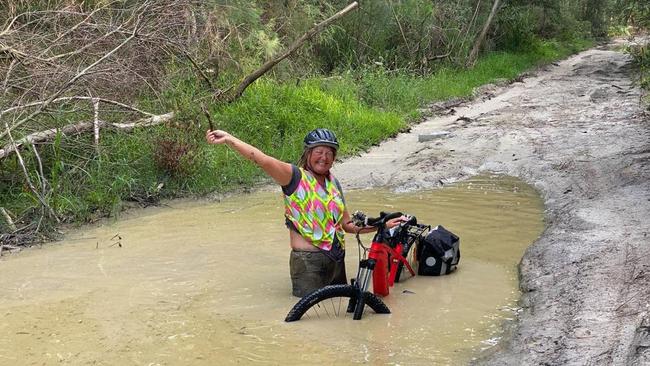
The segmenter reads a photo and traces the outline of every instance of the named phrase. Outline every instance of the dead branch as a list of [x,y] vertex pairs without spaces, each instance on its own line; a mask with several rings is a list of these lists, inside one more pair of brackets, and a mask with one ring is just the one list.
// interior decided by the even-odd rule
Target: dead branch
[[[46,178],[53,157],[44,155],[39,143],[47,143],[57,136],[94,133],[95,146],[98,146],[100,127],[127,131],[141,127],[156,125],[171,120],[175,113],[157,115],[137,107],[132,101],[142,97],[145,88],[157,95],[161,88],[166,86],[166,66],[171,59],[184,54],[195,55],[197,44],[190,44],[187,35],[188,10],[197,7],[210,9],[195,0],[145,0],[136,2],[122,2],[110,1],[81,5],[77,2],[47,2],[37,7],[24,6],[8,11],[0,25],[0,159],[10,156],[16,159],[16,172],[37,201],[38,211],[29,211],[24,218],[18,219],[13,215],[15,223],[32,220],[28,227],[18,229],[19,233],[0,234],[0,244],[15,243],[19,245],[44,238],[40,232],[49,220],[54,221],[57,217],[48,205],[52,189]],[[195,65],[202,65],[201,60],[193,60]],[[0,211],[0,222],[4,223],[3,215]]]
[[201,107],[202,111],[206,117],[207,120],[209,125],[210,131],[214,131],[215,129],[214,124],[212,120],[211,116],[204,103],[201,103]]
[[215,89],[210,79],[205,73],[202,69],[195,61],[188,52],[184,51],[182,52],[185,56],[190,62],[195,69],[199,74],[203,80],[207,83],[210,88],[210,90],[215,90]]
[[5,78],[2,85],[2,96],[4,96],[7,94],[8,90],[7,86],[12,72],[18,60],[14,59],[13,59],[9,65],[7,71],[5,75]]
[[62,94],[72,85],[89,72],[93,68],[108,58],[124,46],[134,38],[136,37],[140,21],[140,17],[138,14],[138,19],[130,36],[127,38],[116,47],[112,49],[90,65],[86,67],[65,83],[55,92],[43,101],[39,103],[38,109],[27,116],[17,121],[11,126],[6,125],[6,130],[0,136],[2,138],[24,123],[31,120],[43,112],[45,108]]
[[94,118],[93,122],[94,142],[97,153],[99,153],[99,133],[100,129],[99,122],[99,103],[100,102],[95,99],[93,99]]
[[434,60],[447,58],[451,53],[451,51],[450,51],[445,54],[439,55],[428,56],[426,57],[427,61],[432,61]]
[[319,33],[333,22],[341,18],[354,9],[358,7],[358,3],[355,1],[331,17],[322,22],[317,24],[311,29],[299,38],[281,55],[273,59],[268,61],[255,71],[246,77],[244,79],[236,88],[232,97],[227,101],[231,102],[239,98],[248,86],[272,68],[278,63],[292,54],[305,42],[310,39],[315,35]]
[[[50,51],[53,45],[55,45],[67,36],[73,33],[82,26],[86,24],[94,15],[100,11],[105,9],[109,4],[98,8],[89,13],[84,19],[68,29],[68,30],[60,35],[55,39],[51,42],[50,46],[46,48],[42,51],[40,55],[42,56]],[[59,58],[63,56],[57,55],[52,58]],[[105,38],[104,36],[99,39]],[[81,48],[87,48],[86,46]],[[109,32],[110,34],[114,32]]]
[[40,155],[36,146],[32,144],[34,155],[37,161],[38,167],[38,173],[39,171],[38,177],[41,184],[41,190],[44,196],[47,194],[48,182],[45,176],[43,168],[43,164]]
[[[15,152],[26,144],[36,144],[51,140],[60,133],[65,136],[80,134],[84,132],[93,130],[95,125],[95,121],[90,122],[83,122],[67,125],[60,128],[54,128],[43,131],[36,132],[28,135],[17,141],[11,143],[0,150],[0,160]],[[99,120],[97,124],[99,128],[108,127],[114,128],[120,130],[129,131],[135,128],[154,126],[169,121],[174,117],[174,112],[161,115],[155,115],[130,123],[111,123]]]
[[[69,97],[63,97],[55,99],[50,103],[59,103],[73,101],[90,101],[92,102],[96,100],[99,102],[113,105],[149,116],[155,116],[152,113],[144,111],[132,106],[116,101],[104,98],[98,97],[71,96]],[[34,107],[41,107],[46,101],[39,101],[21,105],[19,105],[0,111],[0,118],[5,114],[23,109],[26,109]],[[4,137],[1,134],[0,137]]]
[[[58,217],[54,211],[45,200],[43,196],[37,191],[31,180],[25,164],[21,154],[17,148],[15,151],[19,161],[19,164],[23,172],[26,182],[31,190],[37,198],[43,207],[49,211],[51,216],[55,219],[57,223],[61,223]],[[8,136],[12,145],[15,145],[15,143],[8,125],[5,121],[5,125],[7,132]]]

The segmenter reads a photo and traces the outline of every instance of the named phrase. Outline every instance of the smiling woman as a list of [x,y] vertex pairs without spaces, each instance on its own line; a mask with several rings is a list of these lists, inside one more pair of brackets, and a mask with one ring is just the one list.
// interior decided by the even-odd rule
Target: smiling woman
[[[340,184],[330,171],[335,159],[339,144],[335,134],[328,129],[318,128],[308,133],[304,139],[304,148],[298,166],[284,162],[265,154],[257,148],[221,130],[206,131],[206,140],[212,144],[226,144],[243,156],[259,166],[283,188],[286,226],[289,230],[290,243],[292,250],[290,258],[290,269],[293,296],[301,297],[326,285],[347,283],[344,260],[345,254],[344,233],[370,232],[374,228],[368,227],[359,229],[351,221]],[[386,223],[389,228],[399,223],[399,218]]]

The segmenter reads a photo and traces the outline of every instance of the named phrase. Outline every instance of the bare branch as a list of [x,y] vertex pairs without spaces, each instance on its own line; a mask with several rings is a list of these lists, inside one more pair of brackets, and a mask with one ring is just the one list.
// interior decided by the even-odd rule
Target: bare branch
[[[44,199],[42,195],[37,191],[31,180],[22,156],[18,150],[15,150],[17,156],[19,161],[19,164],[23,172],[26,182],[31,190],[37,198],[43,207],[47,209],[50,213],[53,218],[60,224],[60,220],[53,210],[47,203]],[[5,123],[5,127],[7,131],[7,134],[10,140],[12,145],[15,145],[14,140],[12,136],[7,123]]]
[[50,102],[56,98],[66,90],[69,86],[73,84],[79,79],[85,75],[88,71],[96,66],[105,60],[116,52],[129,42],[136,37],[139,26],[139,18],[138,21],[134,27],[132,34],[126,39],[116,47],[107,53],[99,59],[84,69],[71,79],[56,93],[52,96],[46,102],[46,106]]
[[[11,143],[0,150],[0,160],[15,152],[26,144],[32,144],[41,143],[53,139],[57,134],[68,135],[74,135],[93,130],[95,123],[94,122],[83,122],[67,125],[60,128],[55,128],[37,132],[28,135],[17,141]],[[154,126],[169,121],[174,117],[174,112],[161,115],[155,115],[130,123],[110,123],[99,120],[97,122],[98,127],[110,127],[121,130],[129,131],[135,128]]]
[[[40,143],[47,143],[60,135],[92,134],[97,127],[129,131],[135,128],[157,125],[172,119],[174,113],[156,115],[140,108],[133,101],[152,94],[156,96],[167,84],[166,66],[171,59],[184,54],[191,55],[194,66],[201,72],[202,60],[197,58],[202,52],[195,52],[196,40],[202,40],[202,25],[188,25],[190,21],[199,22],[205,21],[204,17],[193,15],[194,9],[212,9],[211,5],[194,0],[145,0],[133,2],[109,0],[81,5],[77,2],[43,2],[44,11],[28,11],[18,14],[16,9],[10,10],[0,24],[0,159],[10,156],[16,160],[16,173],[38,203],[38,210],[27,213],[25,218],[15,219],[17,225],[24,220],[33,220],[29,225],[8,236],[0,235],[0,243],[31,241],[39,236],[44,224],[55,219],[54,211],[48,205],[49,197],[55,193],[46,178],[52,164],[63,158],[70,166],[91,157],[79,155],[46,156]],[[82,154],[92,155],[92,150],[84,148]],[[30,3],[20,0],[21,8],[37,8],[21,5]],[[220,20],[213,24],[216,30],[221,26]],[[222,34],[215,42],[221,43]],[[224,47],[218,56],[223,57]],[[95,147],[99,145],[95,136]],[[80,191],[84,188],[80,181]]]
[[26,117],[16,122],[2,134],[0,134],[0,138],[4,137],[7,133],[40,114],[49,104],[64,92],[73,84],[82,77],[87,74],[89,70],[101,63],[129,42],[136,37],[139,26],[140,20],[139,18],[130,36],[117,46],[90,65],[85,68],[68,81],[56,92],[40,104],[37,110]]
[[188,52],[184,51],[183,52],[183,53],[200,75],[203,79],[205,81],[206,81],[211,90],[215,89],[211,81],[208,77],[203,71],[197,64]]
[[281,55],[273,59],[268,61],[258,69],[244,79],[235,90],[234,94],[229,101],[231,102],[240,97],[248,86],[268,71],[278,63],[292,54],[306,41],[322,31],[325,28],[354,9],[358,7],[358,3],[355,1],[331,17],[316,25],[298,39]]
[[10,54],[13,58],[17,60],[21,60],[21,62],[23,62],[28,59],[32,59],[43,63],[50,63],[50,60],[43,59],[36,56],[33,56],[21,51],[2,44],[0,42],[0,52],[2,52]]
[[106,8],[108,5],[107,3],[106,5],[96,9],[89,13],[83,20],[79,22],[62,34],[58,36],[55,40],[52,41],[50,46],[45,49],[41,52],[41,56],[51,50],[52,46],[56,44],[65,37],[74,32],[78,29],[83,25],[98,12]]
[[99,152],[99,133],[100,129],[99,122],[99,102],[97,99],[93,99],[94,118],[93,123],[94,139],[95,147],[98,154]]
[[[114,105],[149,116],[155,116],[152,113],[144,111],[132,106],[116,101],[108,99],[95,97],[72,96],[70,97],[63,97],[52,100],[50,104],[55,103],[66,102],[78,100],[87,101],[92,101],[96,100],[103,103],[110,104]],[[35,107],[41,107],[46,101],[39,101],[27,104],[15,106],[2,111],[0,111],[0,117],[5,114],[19,110],[24,109]]]
[[4,97],[8,91],[8,90],[7,86],[12,72],[18,60],[14,59],[13,59],[10,64],[5,75],[5,78],[2,85],[2,90],[3,90],[2,94]]

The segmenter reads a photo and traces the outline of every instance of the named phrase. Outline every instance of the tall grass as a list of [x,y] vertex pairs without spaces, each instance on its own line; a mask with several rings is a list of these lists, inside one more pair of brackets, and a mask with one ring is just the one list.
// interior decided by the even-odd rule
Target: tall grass
[[[251,85],[237,102],[230,104],[212,104],[209,111],[220,128],[258,147],[268,154],[288,162],[296,162],[302,152],[302,139],[309,130],[323,126],[335,131],[340,140],[342,157],[358,153],[406,128],[420,117],[419,108],[430,102],[471,95],[476,86],[513,78],[532,67],[564,57],[590,44],[568,44],[540,42],[524,53],[493,53],[481,59],[473,69],[467,70],[447,66],[428,76],[421,76],[404,72],[389,72],[377,67],[347,72],[331,77],[314,77],[298,82],[284,82],[264,78]],[[226,147],[209,145],[203,140],[207,126],[198,101],[206,96],[201,91],[200,82],[188,72],[178,80],[172,80],[164,93],[162,105],[149,106],[165,112],[175,110],[179,114],[172,124],[128,133],[103,133],[99,152],[87,160],[79,160],[75,151],[81,143],[93,147],[88,138],[64,139],[42,150],[42,159],[57,163],[45,173],[53,192],[47,199],[54,210],[62,216],[74,221],[87,221],[99,216],[116,214],[122,209],[124,200],[150,196],[169,197],[204,194],[215,191],[222,192],[262,182],[266,179],[261,170]],[[0,206],[11,208],[18,216],[39,204],[18,178],[12,184],[0,186]],[[4,167],[18,172],[16,163],[10,159],[3,162]],[[24,156],[35,166],[32,156],[27,151]]]

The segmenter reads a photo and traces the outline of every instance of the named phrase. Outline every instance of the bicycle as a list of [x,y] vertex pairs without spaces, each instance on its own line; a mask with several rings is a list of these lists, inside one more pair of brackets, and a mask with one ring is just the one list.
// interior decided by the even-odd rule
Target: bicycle
[[[373,278],[373,293],[380,296],[388,296],[390,287],[396,282],[399,282],[405,266],[411,276],[416,276],[416,271],[412,268],[411,263],[417,264],[416,252],[412,248],[423,236],[423,234],[431,229],[430,225],[426,225],[418,224],[416,216],[406,216],[407,220],[403,222],[391,232],[383,229],[378,229],[370,247],[369,258],[373,258],[377,261]],[[363,214],[355,213],[361,219]],[[380,213],[380,219],[382,214],[386,213]],[[367,219],[370,221],[375,219]]]
[[[378,314],[389,314],[390,310],[378,295],[383,296],[388,295],[388,287],[398,281],[405,266],[414,277],[415,272],[406,258],[416,251],[410,250],[425,231],[430,229],[429,225],[417,224],[417,219],[413,216],[407,216],[407,220],[401,223],[391,232],[386,229],[385,225],[388,220],[403,216],[402,212],[388,213],[381,212],[379,218],[369,218],[361,212],[355,212],[352,216],[352,221],[359,227],[369,226],[376,227],[377,231],[369,249],[363,245],[357,232],[356,236],[359,252],[359,264],[356,276],[349,285],[330,285],[314,291],[300,299],[289,312],[285,319],[286,323],[299,320],[310,310],[315,316],[340,317],[352,313],[354,321],[361,319],[366,304]],[[371,277],[373,282],[373,293],[368,291]]]

